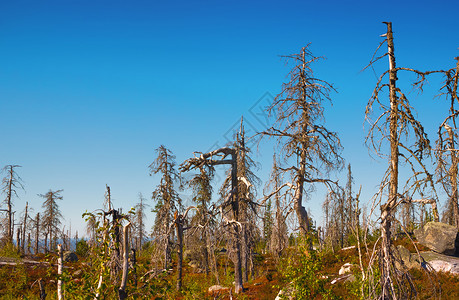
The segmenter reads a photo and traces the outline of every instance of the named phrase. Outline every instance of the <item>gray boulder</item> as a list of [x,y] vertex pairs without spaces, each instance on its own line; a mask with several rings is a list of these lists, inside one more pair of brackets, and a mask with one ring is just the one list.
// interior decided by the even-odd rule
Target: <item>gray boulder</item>
[[424,227],[414,230],[415,236],[419,243],[430,248],[432,250],[436,252],[448,255],[455,255],[459,254],[459,239],[458,230],[456,227],[446,224],[438,222],[430,222],[426,224],[425,223]]
[[77,262],[78,260],[78,259],[77,255],[73,252],[69,251],[65,251],[63,254],[63,258],[65,262]]
[[397,258],[396,265],[398,269],[402,268],[402,267],[399,262],[403,262],[403,267],[405,267],[408,269],[417,268],[417,269],[421,268],[421,262],[417,253],[411,253],[408,249],[401,245],[397,245],[397,250],[395,254]]

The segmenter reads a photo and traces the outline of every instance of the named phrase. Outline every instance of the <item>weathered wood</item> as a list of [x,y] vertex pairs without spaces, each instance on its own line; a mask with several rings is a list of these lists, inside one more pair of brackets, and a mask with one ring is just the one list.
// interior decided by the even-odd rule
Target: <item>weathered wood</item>
[[62,245],[60,244],[57,245],[58,253],[58,270],[57,272],[58,276],[57,287],[57,291],[58,299],[61,300],[63,299],[62,282],[61,275],[62,277],[63,265],[63,252]]
[[127,298],[126,286],[127,282],[129,265],[129,232],[128,230],[131,224],[130,222],[124,226],[123,229],[123,263],[122,278],[120,287],[118,292],[119,296],[119,299],[122,300]]

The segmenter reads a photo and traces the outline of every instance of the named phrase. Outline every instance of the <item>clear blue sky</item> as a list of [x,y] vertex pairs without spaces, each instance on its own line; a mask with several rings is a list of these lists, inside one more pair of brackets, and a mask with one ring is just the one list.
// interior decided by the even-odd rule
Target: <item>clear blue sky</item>
[[[371,160],[364,145],[364,109],[375,83],[375,75],[372,70],[359,72],[369,61],[385,30],[384,21],[393,21],[397,65],[422,69],[447,69],[453,66],[455,56],[459,56],[459,34],[457,22],[458,1],[121,1],[60,1],[0,1],[0,165],[17,164],[24,166],[17,171],[24,180],[26,192],[19,193],[20,198],[15,200],[15,209],[21,212],[27,200],[37,213],[41,210],[41,199],[36,195],[45,193],[50,189],[64,189],[61,205],[67,229],[71,221],[73,230],[82,231],[84,227],[81,213],[101,207],[106,183],[111,186],[115,205],[127,210],[137,202],[139,191],[148,199],[159,178],[149,176],[147,167],[155,157],[154,149],[163,143],[176,154],[178,163],[191,156],[193,151],[205,151],[215,144],[224,145],[226,134],[243,114],[253,131],[263,129],[251,109],[266,92],[276,96],[289,69],[279,56],[298,52],[301,47],[309,43],[314,54],[328,58],[315,65],[318,77],[333,83],[339,92],[333,96],[335,106],[326,108],[327,126],[340,134],[344,148],[344,157],[352,164],[356,186],[363,184],[364,202],[371,196],[386,166],[386,162]],[[439,100],[431,100],[438,83],[432,81],[431,90],[412,102],[434,141],[434,132],[446,113],[446,106]],[[265,181],[271,168],[272,144],[266,143],[255,157],[263,165],[258,174]],[[323,195],[313,195],[307,204],[316,218],[320,218]],[[384,60],[376,69],[377,73],[387,67]],[[153,216],[151,212],[148,217],[151,223]]]

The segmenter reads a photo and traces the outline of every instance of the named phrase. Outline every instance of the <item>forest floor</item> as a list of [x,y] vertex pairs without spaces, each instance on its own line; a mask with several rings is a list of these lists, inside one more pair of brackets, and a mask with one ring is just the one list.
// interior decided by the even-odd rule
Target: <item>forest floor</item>
[[[253,278],[244,284],[244,293],[236,295],[227,288],[217,292],[209,293],[208,288],[216,283],[214,276],[193,272],[193,268],[184,263],[183,291],[179,293],[175,292],[176,273],[173,271],[157,280],[164,283],[162,292],[151,298],[156,299],[274,299],[281,289],[285,289],[289,280],[285,275],[286,270],[285,262],[278,261],[267,255],[259,255],[256,265]],[[37,299],[40,292],[39,280],[48,295],[47,299],[56,299],[57,268],[53,254],[47,256],[41,255],[36,256],[6,257],[0,257],[0,299]],[[358,251],[355,247],[351,249],[330,252],[320,258],[320,268],[307,280],[323,280],[325,290],[331,292],[333,296],[331,299],[339,299],[360,298],[360,291],[356,283],[343,281],[333,284],[333,280],[339,278],[338,272],[343,264],[348,263],[358,266],[359,262]],[[410,275],[417,292],[416,299],[439,299],[439,294],[433,294],[431,287],[435,286],[441,293],[441,299],[459,299],[459,276],[440,272],[428,277],[422,270],[412,269]],[[82,274],[87,266],[83,258],[78,262],[65,264],[68,273],[72,275],[72,280],[77,283],[84,279]],[[225,271],[227,279],[221,279],[219,284],[223,287],[229,287],[231,283],[232,271],[228,266]],[[416,251],[410,241],[400,240],[394,244],[402,244],[412,252]],[[309,299],[325,299],[322,295],[316,294]],[[77,298],[79,296],[66,294],[68,299]],[[142,298],[141,293],[136,292],[138,297],[133,298]],[[421,251],[426,249],[419,247]]]

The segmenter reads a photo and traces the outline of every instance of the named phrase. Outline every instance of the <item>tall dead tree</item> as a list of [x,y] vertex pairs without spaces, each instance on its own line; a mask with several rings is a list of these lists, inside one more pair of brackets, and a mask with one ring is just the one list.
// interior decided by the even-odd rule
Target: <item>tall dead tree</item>
[[171,253],[172,237],[174,232],[170,230],[173,219],[173,213],[181,208],[181,200],[177,192],[176,192],[174,184],[180,181],[180,176],[175,167],[175,156],[165,146],[161,145],[156,151],[158,155],[154,162],[149,167],[150,171],[150,175],[161,173],[160,183],[153,192],[152,198],[156,203],[154,210],[156,213],[154,228],[154,234],[157,235],[158,241],[162,241],[164,252],[164,268],[168,269],[171,263]]
[[[43,228],[45,229],[46,235],[49,239],[49,249],[55,249],[56,247],[57,235],[60,231],[59,226],[63,217],[58,205],[57,200],[61,200],[64,198],[60,193],[64,190],[60,190],[54,191],[50,190],[45,194],[37,195],[45,199],[42,205],[44,210],[41,217],[41,223]],[[46,248],[46,241],[45,246]]]
[[269,248],[271,253],[272,253],[278,258],[280,257],[283,251],[288,245],[288,232],[287,228],[286,219],[289,213],[286,209],[287,204],[286,203],[287,193],[281,193],[282,179],[280,175],[280,169],[279,169],[276,155],[274,153],[273,158],[273,163],[270,180],[268,182],[266,189],[274,191],[265,198],[267,199],[274,198],[274,204],[275,212],[274,225],[271,234],[270,240],[270,244]]
[[[396,67],[392,23],[384,22],[387,26],[387,33],[383,35],[384,39],[377,49],[387,43],[388,51],[383,55],[372,59],[369,66],[373,64],[380,59],[387,56],[389,60],[389,69],[381,74],[366,109],[366,118],[370,125],[369,131],[366,141],[369,148],[374,150],[379,157],[388,157],[389,167],[381,182],[380,189],[375,198],[381,200],[381,237],[379,266],[381,275],[379,284],[380,292],[377,297],[381,299],[398,298],[406,298],[412,296],[413,291],[410,277],[396,268],[394,255],[392,251],[392,223],[397,220],[394,217],[396,207],[406,199],[411,199],[414,194],[418,193],[424,196],[424,189],[431,188],[435,194],[432,176],[423,163],[423,158],[430,157],[430,142],[420,122],[415,119],[413,110],[406,96],[397,86],[398,72],[403,71],[413,72],[419,76],[413,86],[421,88],[427,74],[413,69]],[[399,163],[400,159],[410,167],[413,175],[408,180],[403,188],[403,192],[399,192]],[[381,93],[387,87],[389,91],[389,106],[383,99]],[[370,116],[374,110],[382,111],[375,121],[370,120]],[[385,142],[389,144],[390,153],[385,155],[383,149]],[[382,203],[382,197],[387,189],[388,195],[386,203]],[[388,76],[388,83],[383,82]]]
[[448,200],[444,214],[442,219],[447,223],[459,227],[458,178],[458,164],[459,158],[457,148],[457,128],[456,121],[459,111],[456,107],[459,105],[459,98],[457,93],[459,78],[459,57],[456,57],[456,67],[446,71],[441,71],[445,77],[445,81],[443,87],[441,88],[442,92],[450,103],[450,114],[445,119],[439,127],[438,132],[438,139],[436,143],[437,173],[438,180],[442,185],[448,196]]
[[212,240],[216,222],[215,217],[210,210],[210,205],[213,191],[211,183],[214,175],[214,168],[210,165],[205,165],[197,168],[198,172],[187,183],[192,189],[192,199],[198,210],[191,220],[191,225],[195,228],[194,232],[199,236],[196,239],[197,247],[193,247],[199,251],[202,251],[203,265],[207,275],[211,269],[216,271],[216,262],[211,259],[212,255]]
[[28,202],[26,202],[26,206],[24,212],[24,214],[22,226],[22,241],[23,241],[21,250],[23,254],[24,252],[25,254],[25,246],[26,234],[28,227],[27,228],[28,216]]
[[[243,281],[246,282],[249,280],[249,273],[253,274],[254,270],[253,263],[253,254],[256,241],[259,236],[258,227],[256,223],[258,216],[258,203],[255,202],[256,194],[255,186],[259,185],[260,179],[254,174],[253,170],[257,165],[250,156],[250,150],[246,145],[245,130],[243,124],[243,118],[241,118],[240,129],[236,136],[236,140],[234,146],[237,152],[237,172],[239,211],[239,220],[242,226],[241,233],[241,249],[242,261]],[[232,183],[232,175],[229,171],[221,188],[220,193],[223,199],[226,198],[227,194],[232,190],[231,181]]]
[[282,85],[282,91],[276,97],[271,106],[267,108],[269,115],[276,118],[274,125],[260,134],[265,137],[272,137],[276,139],[281,150],[280,154],[285,158],[286,167],[279,166],[280,175],[289,173],[291,181],[278,188],[288,187],[293,194],[293,201],[301,236],[306,236],[310,228],[310,223],[307,211],[303,205],[305,187],[320,183],[330,186],[336,184],[326,177],[331,170],[341,169],[343,164],[340,154],[342,148],[337,134],[324,127],[324,102],[331,102],[330,93],[335,90],[331,84],[315,77],[312,68],[312,64],[319,59],[310,52],[308,47],[304,47],[299,54],[285,56],[288,61],[293,61],[293,66],[289,74],[290,80]]
[[[235,282],[235,292],[238,293],[243,292],[242,268],[241,257],[241,234],[242,226],[239,220],[240,214],[239,207],[237,170],[238,164],[238,153],[237,149],[225,147],[206,153],[199,153],[199,155],[189,159],[180,165],[180,171],[184,172],[210,165],[211,166],[227,164],[231,165],[231,191],[227,197],[220,206],[221,216],[224,220],[225,225],[229,226],[233,237],[232,249],[234,254]],[[225,159],[230,155],[232,159]]]
[[38,212],[35,219],[35,248],[34,253],[36,256],[39,252],[39,242],[40,224],[40,215]]
[[13,204],[13,197],[17,195],[18,188],[24,190],[24,187],[22,183],[22,179],[18,175],[15,169],[22,167],[18,165],[7,165],[1,170],[5,175],[2,180],[1,189],[1,193],[6,196],[3,202],[7,207],[6,212],[6,222],[2,222],[6,228],[6,237],[9,242],[12,242],[13,238],[14,231],[13,218],[13,210],[12,212]]
[[135,208],[134,227],[135,233],[135,237],[137,241],[136,244],[137,249],[140,250],[142,247],[144,240],[146,236],[145,223],[145,216],[146,218],[145,209],[149,206],[145,203],[145,199],[141,192],[140,194],[139,192],[139,201],[136,205]]
[[178,250],[177,251],[178,255],[177,270],[177,278],[176,291],[180,291],[182,287],[182,282],[183,260],[183,239],[185,230],[189,229],[189,227],[185,227],[188,213],[191,209],[195,209],[197,208],[192,206],[188,207],[184,214],[179,214],[177,210],[174,214],[174,224],[176,229]]

